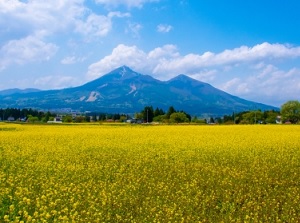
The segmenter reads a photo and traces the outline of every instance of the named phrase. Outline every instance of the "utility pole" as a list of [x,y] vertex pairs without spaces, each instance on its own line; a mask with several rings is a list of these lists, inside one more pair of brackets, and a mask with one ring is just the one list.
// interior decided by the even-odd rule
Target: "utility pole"
[[148,108],[147,110],[147,124],[148,122]]

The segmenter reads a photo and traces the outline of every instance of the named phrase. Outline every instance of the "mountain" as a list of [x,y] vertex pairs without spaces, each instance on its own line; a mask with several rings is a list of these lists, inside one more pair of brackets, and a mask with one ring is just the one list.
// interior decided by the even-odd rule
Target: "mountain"
[[18,94],[16,93],[20,94],[32,92],[36,92],[40,91],[40,90],[32,88],[24,89],[25,90],[15,88],[13,89],[9,89],[0,91],[0,95],[2,96],[14,94]]
[[12,90],[0,91],[0,103],[1,107],[16,107],[20,108],[27,107],[39,109],[64,109],[69,108],[73,110],[86,111],[93,111],[109,113],[133,113],[141,111],[146,106],[151,106],[161,108],[166,111],[171,105],[178,110],[183,110],[192,115],[210,115],[217,116],[227,114],[234,112],[257,109],[266,110],[274,109],[277,110],[278,108],[250,101],[231,95],[208,84],[191,78],[182,74],[168,81],[160,81],[148,75],[143,75],[136,72],[125,66],[122,66],[95,80],[78,87],[55,90],[38,91],[37,89],[29,91],[21,90]]

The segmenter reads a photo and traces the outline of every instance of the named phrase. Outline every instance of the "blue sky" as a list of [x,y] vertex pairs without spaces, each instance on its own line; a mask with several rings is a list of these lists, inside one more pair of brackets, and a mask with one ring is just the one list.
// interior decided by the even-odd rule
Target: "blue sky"
[[21,88],[56,89],[77,86],[97,78],[122,65],[126,65],[138,72],[151,75],[159,80],[167,80],[182,73],[198,80],[206,82],[229,93],[250,100],[278,106],[288,100],[300,100],[300,2],[296,0],[285,1],[259,0],[246,1],[230,0],[85,0],[52,0],[47,2],[39,0],[0,0],[0,90],[11,88]]

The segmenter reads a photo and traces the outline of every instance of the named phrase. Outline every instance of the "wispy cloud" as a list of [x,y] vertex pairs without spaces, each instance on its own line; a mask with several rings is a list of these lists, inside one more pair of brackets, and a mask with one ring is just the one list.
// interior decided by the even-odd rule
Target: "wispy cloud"
[[151,2],[159,2],[159,0],[95,0],[95,2],[96,2],[110,8],[113,7],[117,7],[122,5],[128,7],[126,8],[131,8],[135,7],[140,8],[145,4]]
[[132,33],[132,36],[135,38],[140,38],[140,31],[142,30],[143,26],[141,24],[137,23],[129,23],[128,25],[128,29],[126,29],[126,32]]
[[61,60],[61,64],[67,65],[74,64],[78,62],[82,62],[87,58],[81,57],[83,58],[79,58],[74,56],[68,56],[66,57]]
[[157,27],[157,32],[163,33],[167,33],[171,31],[173,28],[171,25],[163,24],[159,24]]
[[87,37],[101,37],[105,36],[111,31],[112,27],[112,18],[116,17],[120,18],[124,17],[128,17],[131,15],[128,13],[114,12],[110,12],[107,16],[101,15],[91,14],[84,20],[77,20],[76,22],[76,26],[75,31],[80,33]]
[[60,89],[65,87],[67,82],[69,85],[70,86],[78,86],[76,85],[81,84],[78,80],[78,79],[71,76],[55,75],[48,75],[50,76],[46,76],[38,78],[34,80],[34,85],[38,87],[39,89],[48,88],[50,82],[50,84],[52,89]]

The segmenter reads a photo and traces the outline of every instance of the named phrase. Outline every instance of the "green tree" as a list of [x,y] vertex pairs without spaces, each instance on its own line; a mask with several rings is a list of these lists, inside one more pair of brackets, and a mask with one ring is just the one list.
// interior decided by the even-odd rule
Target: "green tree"
[[300,118],[300,102],[296,100],[292,100],[285,103],[281,106],[281,110],[282,120],[285,121],[289,121],[294,124],[299,122]]
[[28,115],[27,121],[31,123],[34,123],[39,121],[38,117],[36,116]]
[[189,120],[185,113],[181,112],[174,112],[176,113],[172,113],[170,117],[170,122],[177,123],[189,122]]
[[71,115],[67,115],[63,117],[63,122],[71,123],[73,120]]
[[269,124],[275,124],[276,122],[277,117],[279,114],[279,112],[277,111],[265,111],[264,114],[265,122]]
[[165,116],[167,115],[157,115],[159,116],[155,116],[153,119],[154,122],[160,122],[167,123],[168,121],[167,117]]
[[194,116],[191,121],[191,122],[199,124],[206,124],[206,121],[204,119],[200,119],[196,116]]
[[173,106],[170,106],[166,114],[167,118],[169,119],[172,114],[176,112],[176,111]]
[[143,113],[142,112],[140,113],[135,113],[134,116],[135,119],[142,119],[143,121]]
[[264,121],[263,118],[263,113],[260,111],[250,111],[248,112],[247,112],[243,114],[242,113],[242,118],[241,123],[248,124],[256,124],[256,123]]
[[157,107],[154,112],[154,117],[162,115],[166,114],[165,113],[162,109],[160,109]]
[[152,106],[146,106],[141,112],[143,116],[143,120],[146,122],[152,122],[153,120],[154,115],[154,111]]
[[84,116],[76,116],[75,118],[75,122],[78,123],[82,123],[86,121],[86,117]]

